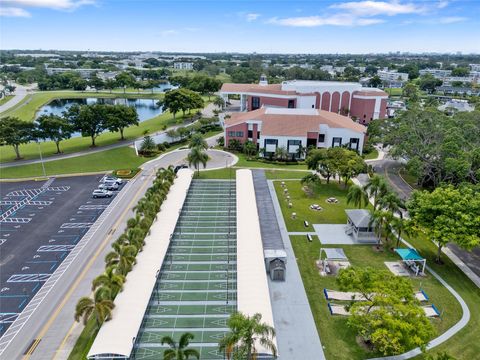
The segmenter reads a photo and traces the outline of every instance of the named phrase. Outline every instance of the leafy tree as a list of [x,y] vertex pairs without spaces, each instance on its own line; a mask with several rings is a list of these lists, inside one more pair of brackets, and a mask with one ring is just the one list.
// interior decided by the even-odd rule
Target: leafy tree
[[110,90],[110,94],[111,93],[113,92],[111,91],[117,87],[117,84],[115,80],[111,79],[107,79],[104,84],[104,86],[105,88]]
[[382,81],[378,75],[375,75],[370,79],[368,83],[370,87],[374,87],[376,88],[382,84]]
[[406,98],[411,102],[414,103],[418,101],[419,99],[419,91],[418,86],[411,82],[409,82],[404,85],[402,92],[402,96]]
[[209,158],[208,154],[204,151],[204,149],[197,147],[193,147],[190,151],[187,157],[187,160],[190,167],[193,164],[199,175],[199,165],[202,164],[204,168],[205,168]]
[[361,173],[366,171],[366,165],[362,157],[354,151],[349,150],[342,148],[336,148],[339,150],[332,151],[329,153],[337,154],[338,152],[338,156],[334,158],[336,161],[336,168],[338,169],[339,179],[339,183],[341,176],[344,180],[345,188],[346,188],[350,179],[356,176]]
[[208,149],[208,145],[206,141],[201,134],[193,134],[191,138],[189,143],[189,147],[190,149],[195,148],[204,149],[204,150]]
[[36,135],[35,130],[35,125],[31,122],[23,121],[16,117],[5,117],[0,119],[0,144],[5,145],[10,145],[13,147],[16,154],[16,160],[21,159],[20,151],[19,150],[19,146],[28,142],[35,139]]
[[36,120],[38,124],[38,129],[39,137],[46,139],[50,139],[55,142],[57,149],[57,154],[61,154],[60,146],[60,142],[71,137],[73,130],[71,125],[66,118],[52,114],[47,115],[42,115]]
[[369,202],[369,198],[367,193],[366,192],[363,188],[363,187],[356,185],[351,185],[349,188],[346,198],[347,200],[347,204],[351,204],[351,203],[359,208],[362,208],[367,206]]
[[256,155],[257,155],[257,145],[251,141],[246,141],[243,145],[243,150],[245,154],[249,157]]
[[335,162],[333,158],[332,153],[328,151],[330,149],[313,149],[309,151],[306,161],[308,169],[314,170],[322,175],[326,179],[327,185],[331,177],[336,175],[336,171]]
[[136,262],[135,257],[137,253],[137,248],[132,245],[119,245],[115,243],[111,245],[115,250],[108,253],[105,258],[106,266],[115,266],[120,274],[125,275],[130,271],[132,267]]
[[272,353],[275,359],[277,355],[277,350],[273,340],[275,336],[275,331],[273,327],[261,321],[262,316],[258,313],[252,316],[248,316],[237,311],[231,315],[227,323],[230,330],[219,342],[219,350],[225,354],[229,360],[231,356],[246,355],[241,357],[249,360],[256,359],[257,351],[254,344],[257,342]]
[[347,324],[354,329],[363,340],[372,344],[375,350],[380,352],[384,355],[393,355],[402,353],[417,346],[424,350],[428,342],[435,334],[433,326],[425,314],[414,294],[410,280],[405,278],[396,276],[386,270],[379,270],[368,267],[364,268],[349,267],[340,271],[336,281],[342,290],[359,292],[365,300],[352,302],[348,307],[351,315],[348,319]]
[[223,110],[224,106],[225,106],[225,102],[222,97],[218,96],[216,96],[213,101],[213,104],[218,107],[218,108]]
[[95,291],[98,287],[103,287],[111,289],[111,296],[112,296],[111,300],[113,300],[118,293],[123,287],[125,280],[125,276],[116,273],[116,266],[110,266],[106,268],[104,273],[98,276],[93,280],[92,285],[92,291]]
[[122,72],[115,76],[115,82],[117,87],[122,87],[124,90],[124,94],[126,89],[126,88],[131,86],[135,83],[135,79],[133,75],[127,72]]
[[411,200],[406,204],[414,226],[424,234],[428,240],[435,242],[438,248],[436,261],[441,263],[441,249],[446,245],[451,242],[456,244],[463,249],[469,250],[480,244],[480,185],[472,186],[463,185],[457,189],[450,185],[438,187],[431,192],[423,191],[414,191]]
[[159,105],[163,107],[163,111],[170,111],[173,115],[174,120],[176,119],[176,115],[181,109],[182,111],[183,103],[183,97],[180,91],[180,89],[177,89],[166,92],[164,98],[158,102]]
[[155,151],[156,147],[156,145],[154,141],[149,135],[145,136],[141,144],[140,148],[140,152],[144,153],[145,154],[149,154],[154,151]]
[[138,114],[135,108],[131,106],[123,105],[105,105],[106,117],[105,128],[111,131],[119,131],[121,136],[120,140],[124,140],[124,129],[130,126],[139,124]]
[[280,146],[276,148],[275,155],[276,159],[280,160],[284,160],[287,158],[288,154],[287,150],[284,146]]
[[381,244],[382,238],[382,234],[386,235],[384,241],[387,246],[388,244],[390,227],[390,223],[393,218],[390,212],[383,210],[374,210],[371,215],[369,226],[373,227],[374,231],[375,231],[378,237],[378,241],[377,248]]
[[93,75],[90,79],[88,83],[90,87],[94,87],[97,92],[105,87],[105,84],[103,80],[96,75]]
[[91,146],[96,147],[95,140],[99,134],[105,130],[106,124],[107,114],[105,110],[105,106],[100,104],[94,104],[92,105],[74,105],[69,108],[65,115],[74,130],[81,132],[82,136],[89,136],[91,139]]
[[166,344],[171,348],[164,350],[163,360],[188,360],[189,358],[193,358],[200,359],[200,354],[196,349],[188,348],[190,341],[194,338],[193,334],[187,332],[181,335],[178,344],[174,341],[172,337],[168,336],[162,337],[161,342],[162,345]]
[[424,91],[426,91],[431,94],[431,93],[435,92],[436,87],[442,85],[443,81],[434,77],[434,76],[430,74],[428,74],[421,76],[418,80],[418,84],[420,89]]
[[111,313],[114,307],[114,303],[111,299],[111,290],[106,287],[100,287],[95,291],[93,299],[89,297],[81,297],[76,306],[75,313],[74,317],[77,322],[83,319],[83,323],[85,326],[90,316],[94,316],[97,327],[98,329],[104,321],[111,319]]
[[453,69],[451,75],[454,76],[460,77],[464,77],[469,75],[470,71],[467,67],[457,67]]
[[392,216],[396,213],[397,214],[402,214],[402,210],[406,208],[403,202],[399,197],[397,193],[388,189],[386,193],[381,196],[378,202],[380,207],[386,210],[391,212]]
[[377,209],[379,201],[388,191],[388,186],[386,180],[381,176],[376,174],[369,178],[364,190],[368,193],[369,197],[373,197],[373,205],[374,209]]

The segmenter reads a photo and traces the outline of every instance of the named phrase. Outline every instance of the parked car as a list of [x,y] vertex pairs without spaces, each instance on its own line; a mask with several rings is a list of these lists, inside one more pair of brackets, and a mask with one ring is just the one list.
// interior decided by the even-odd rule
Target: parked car
[[180,165],[175,166],[174,171],[175,175],[180,169],[188,168],[187,169],[189,168],[188,165],[184,164],[180,164]]
[[112,192],[107,190],[101,189],[97,189],[92,192],[92,197],[95,198],[108,198],[112,196]]
[[103,183],[109,182],[113,182],[119,185],[123,183],[122,179],[111,176],[105,176],[102,180]]
[[100,189],[109,190],[113,191],[118,190],[119,187],[117,183],[113,182],[104,182],[104,183],[99,185],[98,188]]

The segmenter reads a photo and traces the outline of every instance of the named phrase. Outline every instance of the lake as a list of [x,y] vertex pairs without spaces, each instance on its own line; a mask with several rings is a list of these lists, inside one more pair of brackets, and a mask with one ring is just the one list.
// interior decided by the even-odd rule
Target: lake
[[41,107],[36,114],[36,118],[44,114],[48,114],[52,113],[56,115],[60,115],[70,107],[75,104],[82,105],[89,105],[98,103],[103,104],[121,104],[135,107],[137,111],[140,122],[147,120],[162,114],[162,108],[157,105],[158,99],[143,99],[121,98],[84,98],[82,99],[56,99]]

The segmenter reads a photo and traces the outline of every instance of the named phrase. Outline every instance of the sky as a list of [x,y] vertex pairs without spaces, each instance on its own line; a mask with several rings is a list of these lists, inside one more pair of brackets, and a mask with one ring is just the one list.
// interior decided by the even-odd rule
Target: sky
[[426,1],[376,0],[329,1],[325,0],[295,1],[269,0],[246,1],[220,0],[213,1],[123,0],[0,0],[0,49],[18,49],[114,51],[210,52],[273,53],[384,53],[393,51],[410,52],[449,52],[480,53],[480,0],[430,0]]

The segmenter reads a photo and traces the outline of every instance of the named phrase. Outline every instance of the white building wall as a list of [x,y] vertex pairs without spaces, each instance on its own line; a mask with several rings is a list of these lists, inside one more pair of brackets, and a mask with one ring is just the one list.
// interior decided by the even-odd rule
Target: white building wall
[[297,108],[301,108],[308,109],[315,108],[316,101],[316,97],[314,96],[298,96],[297,99]]
[[342,137],[342,146],[350,142],[350,138],[359,138],[359,148],[358,150],[360,154],[362,153],[364,141],[364,134],[349,129],[339,128],[328,128],[325,138],[325,147],[330,148],[332,144],[333,137]]

